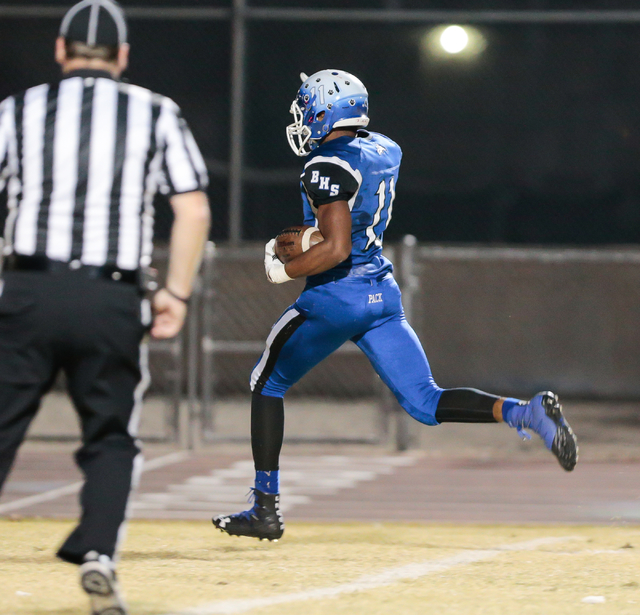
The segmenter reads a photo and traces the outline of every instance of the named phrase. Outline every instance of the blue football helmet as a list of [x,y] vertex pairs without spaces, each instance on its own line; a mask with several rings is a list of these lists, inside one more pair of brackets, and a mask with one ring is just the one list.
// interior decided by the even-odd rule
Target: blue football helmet
[[286,131],[289,144],[296,155],[305,156],[318,147],[321,142],[333,129],[343,127],[365,127],[369,124],[368,109],[368,91],[358,78],[344,71],[328,69],[317,72],[309,77],[301,73],[303,83],[290,109],[294,117],[294,123],[286,127]]

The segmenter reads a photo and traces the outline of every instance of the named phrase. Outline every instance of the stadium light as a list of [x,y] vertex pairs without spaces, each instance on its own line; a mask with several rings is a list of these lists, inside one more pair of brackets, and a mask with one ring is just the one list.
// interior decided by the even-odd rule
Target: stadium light
[[440,36],[439,41],[444,51],[450,54],[457,54],[466,49],[469,43],[469,36],[467,32],[463,27],[455,25],[445,27]]
[[424,34],[421,45],[424,52],[431,57],[467,60],[479,55],[487,46],[487,40],[481,31],[476,27],[450,24],[430,29]]

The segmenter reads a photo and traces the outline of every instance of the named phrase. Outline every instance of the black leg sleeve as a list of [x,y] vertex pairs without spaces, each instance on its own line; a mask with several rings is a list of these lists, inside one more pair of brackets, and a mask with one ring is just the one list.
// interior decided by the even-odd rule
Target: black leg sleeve
[[284,436],[284,399],[265,396],[258,393],[253,393],[251,411],[251,435],[253,456],[256,470],[263,471],[274,471],[279,469],[279,458]]
[[466,423],[493,423],[497,422],[493,412],[495,402],[501,398],[472,388],[444,389],[438,404],[435,417],[439,423],[447,422]]

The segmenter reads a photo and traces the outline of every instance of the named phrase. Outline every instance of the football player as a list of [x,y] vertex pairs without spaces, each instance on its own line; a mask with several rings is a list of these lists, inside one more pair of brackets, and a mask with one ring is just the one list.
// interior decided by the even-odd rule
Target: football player
[[418,421],[431,426],[446,422],[506,423],[528,438],[525,427],[537,433],[565,470],[572,471],[578,459],[577,440],[564,416],[557,395],[551,392],[540,392],[529,401],[495,395],[468,388],[444,389],[437,386],[419,339],[405,318],[399,288],[394,278],[392,263],[382,255],[383,235],[391,220],[402,153],[400,147],[385,135],[365,130],[369,123],[368,91],[358,78],[342,70],[323,70],[310,76],[301,75],[303,82],[290,109],[295,121],[286,129],[288,140],[296,156],[308,157],[300,180],[305,225],[317,226],[326,239],[283,265],[274,254],[275,239],[266,244],[265,267],[268,280],[277,285],[295,278],[308,277],[304,291],[273,326],[264,351],[251,376],[252,403],[251,426],[252,448],[256,472],[253,509],[212,519],[215,526],[230,534],[278,540],[285,529],[279,509],[279,456],[283,440],[284,416],[283,395],[307,372],[348,340],[357,344],[406,411]]

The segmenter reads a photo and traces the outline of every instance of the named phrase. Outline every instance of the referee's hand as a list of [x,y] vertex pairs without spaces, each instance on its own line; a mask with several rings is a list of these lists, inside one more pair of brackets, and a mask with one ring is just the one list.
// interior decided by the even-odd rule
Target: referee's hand
[[166,289],[162,289],[155,294],[153,301],[154,322],[151,331],[152,336],[157,339],[166,339],[174,337],[179,333],[182,328],[187,312],[187,305],[182,301],[173,297]]

